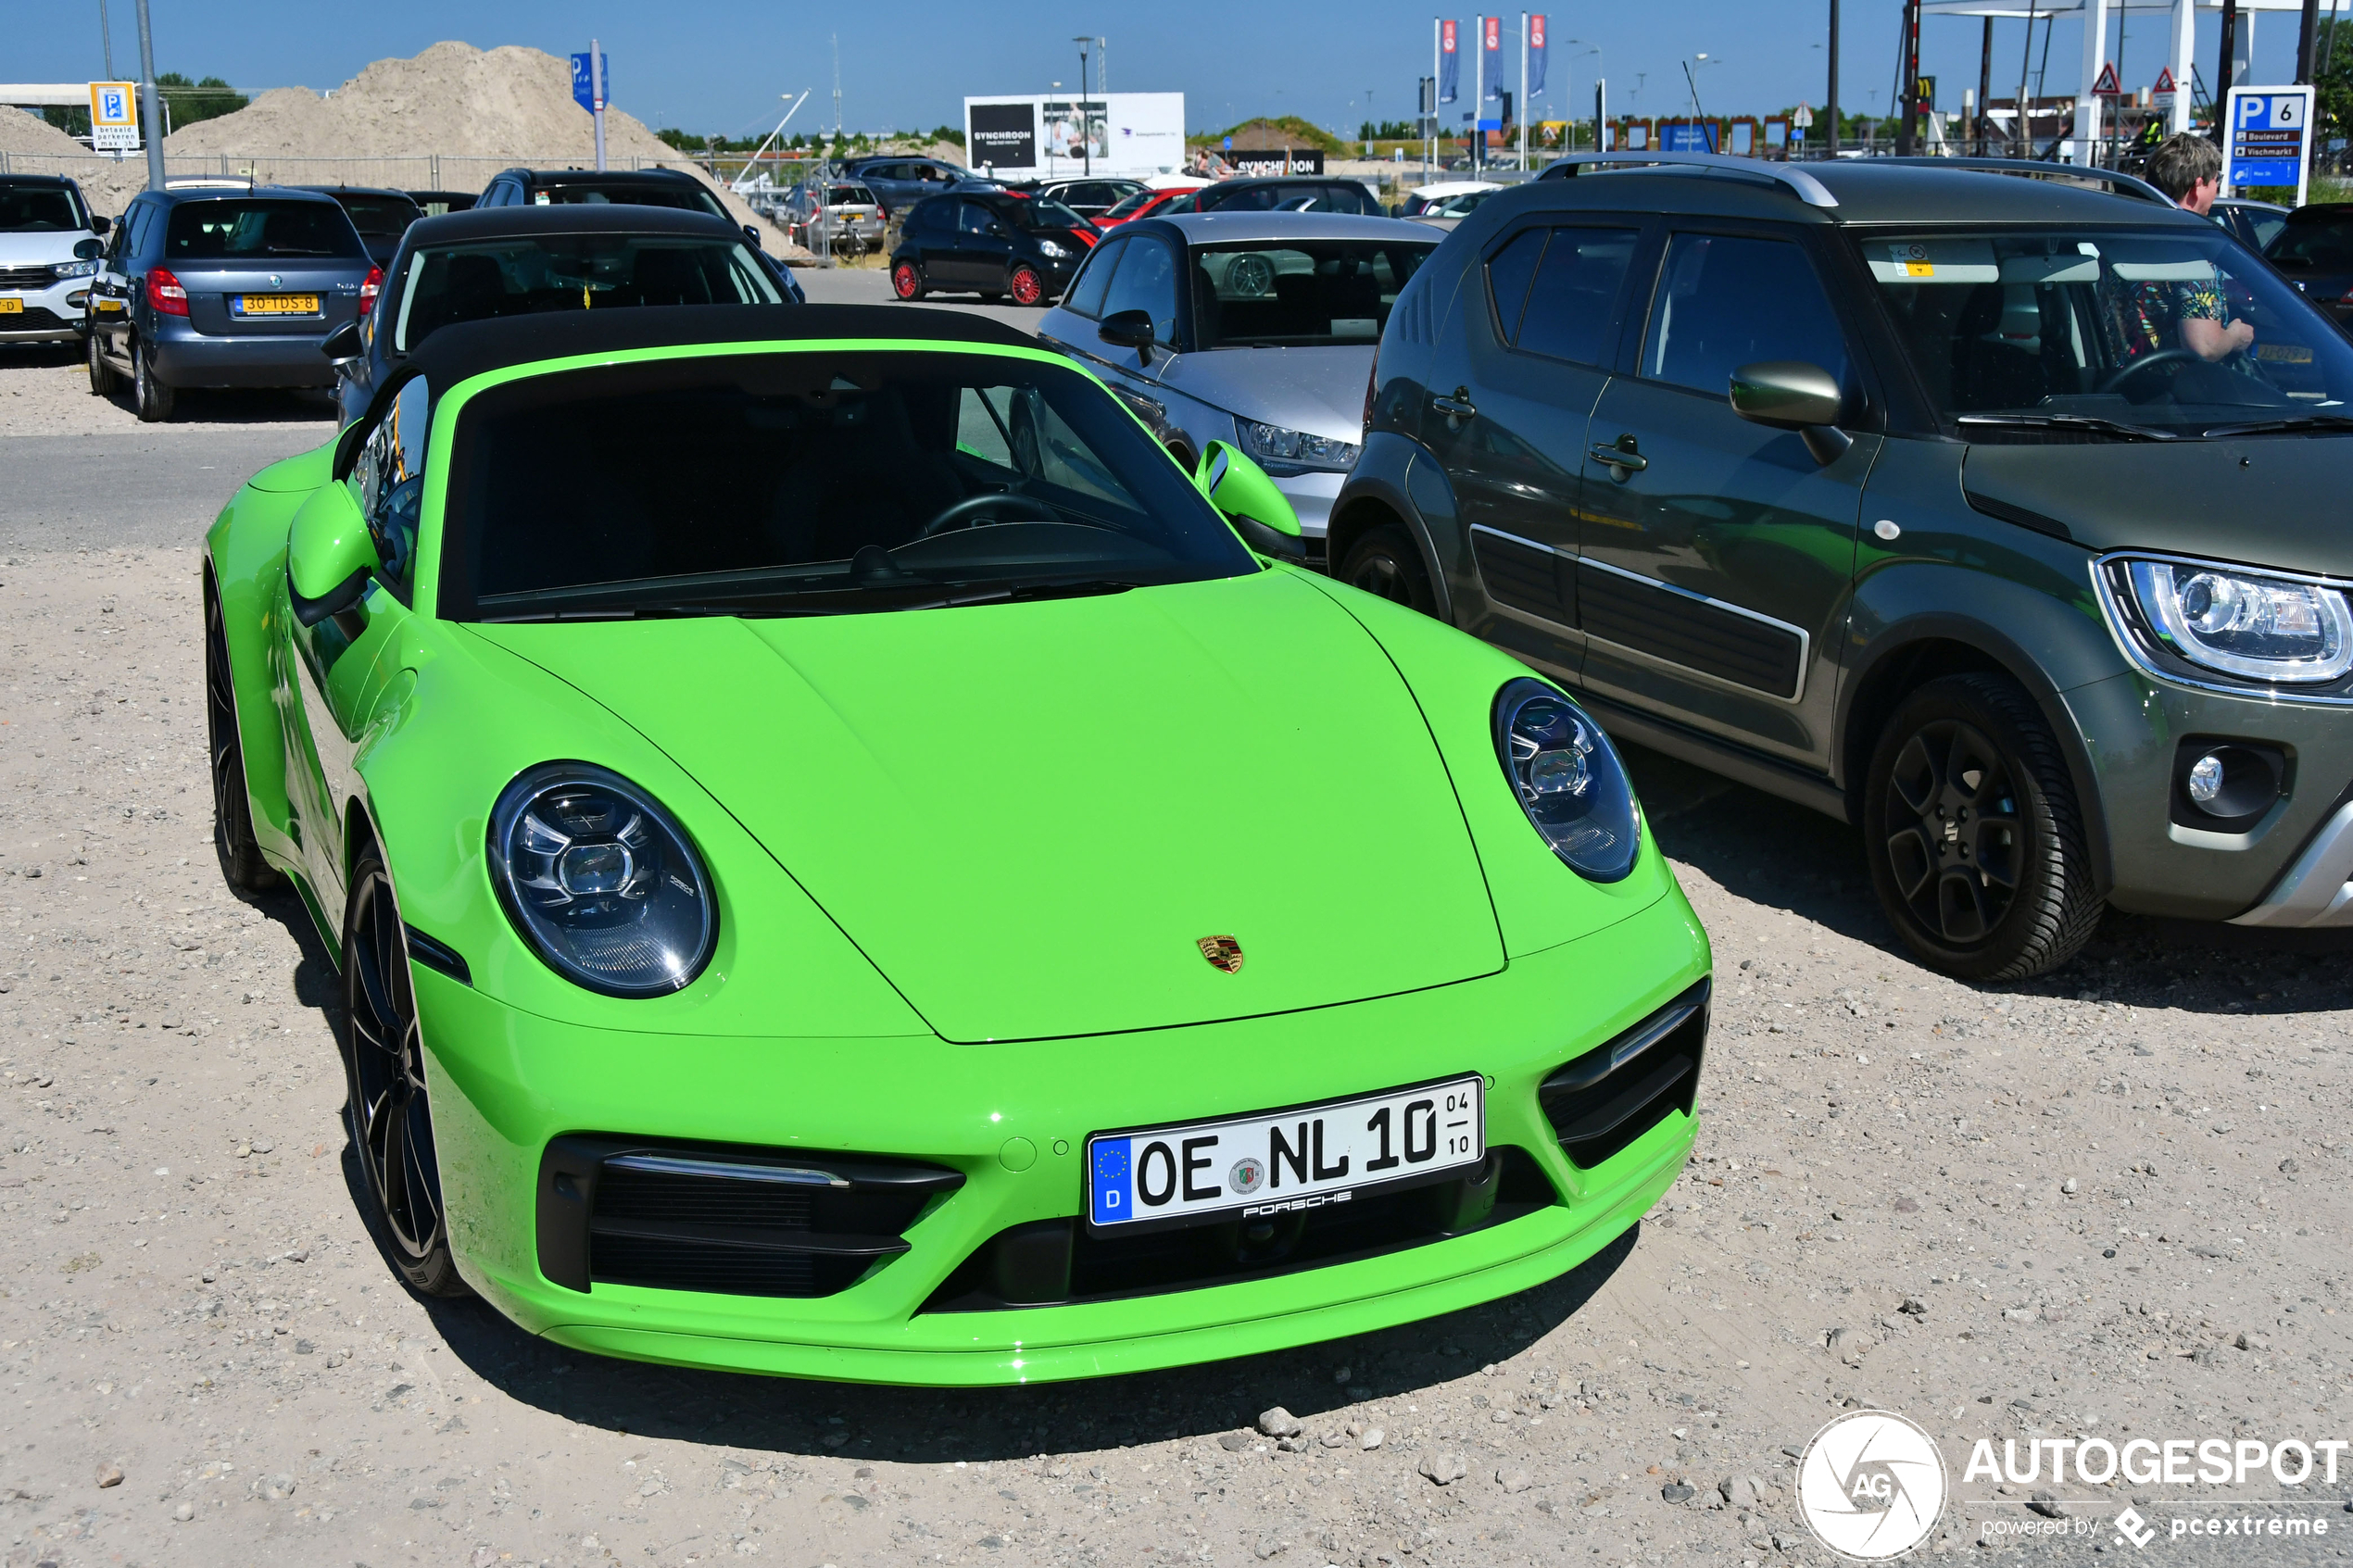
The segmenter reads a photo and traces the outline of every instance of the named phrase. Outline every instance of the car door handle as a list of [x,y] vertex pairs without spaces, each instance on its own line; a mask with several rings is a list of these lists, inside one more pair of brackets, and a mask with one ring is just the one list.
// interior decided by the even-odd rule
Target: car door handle
[[1434,411],[1447,417],[1451,425],[1456,421],[1476,417],[1478,410],[1469,400],[1466,386],[1458,386],[1452,395],[1435,395],[1431,397],[1430,406]]
[[1642,471],[1647,468],[1647,458],[1638,453],[1634,437],[1629,434],[1621,436],[1616,444],[1594,442],[1589,448],[1589,459],[1608,466],[1613,479],[1623,483],[1631,472]]

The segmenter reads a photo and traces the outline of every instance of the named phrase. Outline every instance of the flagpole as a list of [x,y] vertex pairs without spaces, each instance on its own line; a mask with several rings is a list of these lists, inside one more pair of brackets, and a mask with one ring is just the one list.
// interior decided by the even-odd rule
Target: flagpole
[[1520,169],[1523,173],[1527,172],[1529,149],[1527,131],[1528,102],[1529,13],[1523,12],[1521,16],[1522,32],[1520,91],[1516,107],[1516,117],[1519,121],[1518,149]]
[[1430,114],[1428,130],[1424,172],[1426,182],[1435,161],[1437,134],[1440,121],[1441,90],[1442,80],[1442,19],[1433,17],[1433,69],[1430,96]]
[[1485,145],[1483,125],[1485,95],[1484,69],[1485,39],[1484,14],[1475,15],[1474,36],[1475,82],[1474,105],[1471,119],[1473,125],[1471,171],[1474,175],[1483,172]]

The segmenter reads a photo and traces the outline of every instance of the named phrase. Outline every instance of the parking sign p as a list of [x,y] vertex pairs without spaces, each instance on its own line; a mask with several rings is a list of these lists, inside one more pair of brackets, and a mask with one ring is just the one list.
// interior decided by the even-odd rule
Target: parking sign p
[[2242,127],[2258,125],[2263,121],[2271,101],[2258,94],[2247,94],[2239,99],[2239,123]]

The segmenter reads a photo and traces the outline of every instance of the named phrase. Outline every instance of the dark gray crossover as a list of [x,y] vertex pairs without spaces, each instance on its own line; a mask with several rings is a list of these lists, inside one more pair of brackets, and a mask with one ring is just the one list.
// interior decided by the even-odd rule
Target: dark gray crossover
[[2268,927],[2353,925],[2353,545],[2339,515],[2353,472],[2353,344],[2225,231],[2120,176],[2021,177],[1958,160],[1779,167],[1732,159],[1586,157],[1481,205],[1410,282],[1383,332],[1364,449],[1333,508],[1328,545],[1337,575],[1472,630],[1570,685],[1612,732],[1855,822],[1888,918],[1924,960],[1959,977],[2007,980],[2056,967],[2087,938],[2104,907]]

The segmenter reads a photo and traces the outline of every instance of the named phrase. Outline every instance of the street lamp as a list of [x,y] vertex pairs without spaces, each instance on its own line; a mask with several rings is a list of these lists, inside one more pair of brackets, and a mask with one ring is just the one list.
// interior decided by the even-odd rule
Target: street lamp
[[[1591,41],[1571,38],[1564,41],[1570,44],[1583,45],[1582,52],[1595,56],[1597,80],[1605,78],[1605,62],[1601,45]],[[1603,130],[1599,120],[1598,100],[1595,133],[1595,149],[1602,150]],[[1573,79],[1571,88],[1567,90],[1571,102],[1571,123],[1573,128],[1574,119]],[[1572,54],[1570,60],[1578,56]]]
[[1077,105],[1077,115],[1082,151],[1083,171],[1091,176],[1091,143],[1087,99],[1088,82],[1088,50],[1093,40],[1090,34],[1073,38],[1079,47],[1081,62],[1081,83]]

